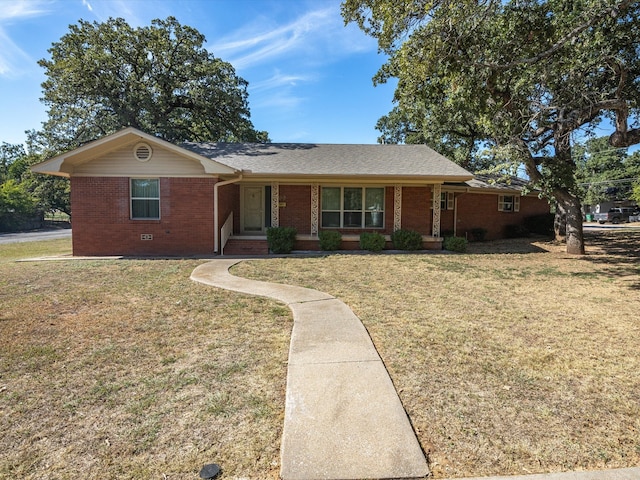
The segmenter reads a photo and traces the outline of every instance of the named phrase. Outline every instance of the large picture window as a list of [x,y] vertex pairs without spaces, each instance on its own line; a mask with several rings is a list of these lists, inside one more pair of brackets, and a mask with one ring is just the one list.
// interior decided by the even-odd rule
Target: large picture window
[[160,218],[160,192],[159,179],[131,179],[130,185],[131,205],[131,219],[154,219],[156,220]]
[[384,228],[384,187],[322,187],[322,219],[321,223],[323,228]]

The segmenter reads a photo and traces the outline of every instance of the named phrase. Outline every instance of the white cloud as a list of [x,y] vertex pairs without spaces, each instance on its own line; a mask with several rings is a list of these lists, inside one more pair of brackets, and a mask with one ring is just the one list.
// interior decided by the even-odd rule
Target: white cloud
[[[150,9],[148,8],[154,2],[137,2],[129,0],[92,0],[90,4],[88,0],[83,0],[83,5],[86,5],[91,14],[100,22],[104,22],[111,18],[124,18],[129,25],[135,28],[148,24],[144,19],[144,13],[149,13]],[[152,12],[156,17],[160,15],[158,11],[161,8],[154,5]]]
[[18,20],[30,17],[37,16],[48,13],[49,9],[44,8],[52,3],[50,1],[36,0],[4,0],[0,12],[0,23],[9,23],[14,20]]
[[279,72],[281,71],[277,71],[274,75],[264,80],[253,83],[250,86],[253,91],[257,91],[270,90],[276,88],[287,87],[294,87],[302,83],[315,80],[312,77],[304,75],[286,75]]
[[[288,21],[276,23],[277,14],[272,17],[268,12],[208,45],[207,49],[218,57],[232,64],[241,76],[250,79],[249,89],[251,107],[257,109],[266,108],[282,112],[295,110],[309,100],[306,85],[321,81],[326,74],[326,67],[355,53],[376,50],[376,44],[353,26],[345,28],[340,13],[339,2],[332,1],[320,4],[324,7],[311,9]],[[265,73],[263,68],[271,65],[278,65],[273,74]],[[319,3],[309,3],[315,7]]]
[[33,64],[32,60],[28,54],[13,41],[6,27],[25,19],[48,14],[50,10],[47,8],[52,2],[39,0],[19,0],[17,1],[9,0],[2,3],[0,10],[0,76],[9,77],[19,75],[24,65]]
[[210,45],[209,50],[219,57],[231,63],[237,69],[241,70],[281,58],[289,60],[293,57],[301,59],[307,64],[325,64],[353,53],[372,49],[376,46],[362,34],[354,35],[353,29],[344,27],[337,4],[328,8],[310,11],[286,24],[277,26],[264,27],[270,23],[268,18],[262,18],[243,27],[232,34]]

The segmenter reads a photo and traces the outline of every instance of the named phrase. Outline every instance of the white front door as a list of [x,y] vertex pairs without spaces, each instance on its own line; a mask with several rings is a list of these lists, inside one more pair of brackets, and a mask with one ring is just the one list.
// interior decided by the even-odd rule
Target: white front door
[[243,210],[242,229],[243,232],[262,232],[264,229],[264,219],[265,215],[264,208],[264,190],[262,186],[244,186],[242,189]]

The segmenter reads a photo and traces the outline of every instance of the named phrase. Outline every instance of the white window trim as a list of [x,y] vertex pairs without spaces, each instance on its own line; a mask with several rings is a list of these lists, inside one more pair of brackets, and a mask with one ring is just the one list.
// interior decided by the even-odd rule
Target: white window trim
[[[455,193],[453,192],[441,191],[440,198],[441,210],[454,210]],[[433,196],[430,203],[430,209],[433,210]],[[442,204],[444,199],[444,205]]]
[[[520,208],[520,197],[516,195],[498,195],[498,211],[508,213],[519,212]],[[505,205],[512,205],[513,209],[507,209]],[[511,198],[512,202],[506,202],[505,199],[507,198]]]
[[[129,204],[130,208],[130,219],[137,221],[143,221],[147,220],[153,221],[161,219],[161,200],[160,189],[161,187],[159,178],[143,178],[129,178],[129,196],[130,200]],[[133,200],[158,200],[158,217],[133,217]],[[158,182],[158,197],[133,197],[133,182],[136,180],[154,180]]]
[[[383,186],[374,186],[370,185],[366,186],[358,185],[323,185],[320,189],[320,227],[324,229],[345,229],[362,230],[369,229],[384,230],[385,226],[385,216],[386,188]],[[366,206],[366,189],[382,189],[383,193],[382,205],[380,209],[375,211],[382,213],[381,227],[365,226],[367,210]],[[360,188],[362,191],[362,210],[344,210],[344,188]],[[322,192],[324,188],[340,188],[340,210],[322,210]],[[329,227],[322,225],[322,214],[325,212],[339,212],[340,216],[340,226],[334,227]],[[344,216],[345,212],[362,212],[361,226],[357,227],[349,226],[344,226]]]

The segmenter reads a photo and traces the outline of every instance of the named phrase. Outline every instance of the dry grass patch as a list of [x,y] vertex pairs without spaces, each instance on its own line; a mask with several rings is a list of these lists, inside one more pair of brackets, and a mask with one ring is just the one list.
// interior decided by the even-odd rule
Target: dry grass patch
[[192,282],[188,275],[201,262],[190,260],[83,261],[16,263],[11,258],[46,254],[47,246],[61,251],[50,241],[11,247],[12,254],[2,246],[0,270],[0,478],[44,478],[193,479],[205,463],[217,462],[224,468],[222,478],[278,478],[279,450],[284,407],[284,393],[291,318],[287,308],[267,300],[230,293]]
[[[640,273],[639,252],[640,232],[590,237],[590,254],[581,258],[565,255],[563,247],[542,242],[507,242],[472,245],[472,253],[461,255],[433,254],[424,255],[372,256],[333,255],[324,258],[263,260],[240,264],[233,272],[240,275],[312,287],[333,294],[350,305],[368,329],[389,370],[437,478],[624,467],[640,465],[640,302],[638,295]],[[490,253],[510,250],[523,253]]]

